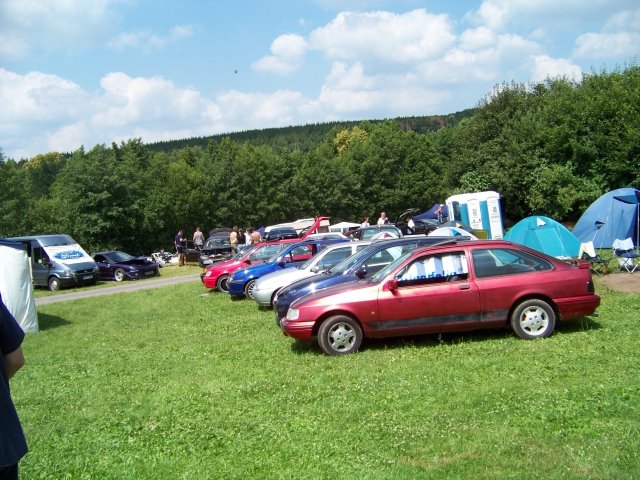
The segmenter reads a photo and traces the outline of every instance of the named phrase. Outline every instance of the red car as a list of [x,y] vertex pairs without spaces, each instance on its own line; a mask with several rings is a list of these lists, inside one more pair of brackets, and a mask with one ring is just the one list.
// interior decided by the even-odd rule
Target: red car
[[330,217],[317,217],[313,225],[302,234],[300,238],[289,238],[271,242],[263,242],[245,249],[229,260],[215,264],[208,268],[204,274],[201,274],[201,279],[205,287],[211,289],[216,289],[223,292],[228,292],[227,281],[230,275],[235,271],[246,266],[259,264],[264,262],[280,251],[286,245],[293,243],[300,242],[313,233],[317,233],[323,222],[328,221]]
[[525,339],[544,338],[553,332],[556,321],[592,315],[600,303],[600,297],[596,295],[588,263],[581,260],[568,263],[514,243],[498,240],[480,240],[469,242],[456,242],[414,250],[400,257],[370,279],[338,285],[311,293],[293,302],[280,325],[285,334],[301,341],[311,341],[315,336],[320,347],[326,354],[345,354],[357,351],[365,337],[381,337],[470,330],[510,326],[517,336]]

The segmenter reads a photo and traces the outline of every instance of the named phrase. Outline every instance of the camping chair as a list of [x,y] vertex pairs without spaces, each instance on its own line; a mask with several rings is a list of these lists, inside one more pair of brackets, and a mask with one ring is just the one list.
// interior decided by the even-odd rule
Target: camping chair
[[600,257],[600,255],[596,253],[593,241],[589,241],[580,245],[580,249],[578,255],[579,258],[586,260],[590,263],[592,272],[596,274],[604,274],[609,273],[608,262]]
[[620,269],[624,269],[629,273],[633,273],[640,265],[640,254],[635,252],[633,242],[631,238],[628,238],[623,240],[615,239],[612,246],[614,255],[618,260]]

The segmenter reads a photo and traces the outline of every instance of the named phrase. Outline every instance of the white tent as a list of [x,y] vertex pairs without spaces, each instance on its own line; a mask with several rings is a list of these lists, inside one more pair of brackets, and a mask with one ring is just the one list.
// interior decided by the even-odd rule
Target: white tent
[[358,227],[360,227],[360,224],[351,222],[339,222],[341,223],[334,224],[329,226],[329,231],[333,232],[337,232],[344,233],[350,229]]
[[25,332],[38,332],[37,314],[28,258],[25,247],[22,243],[4,240],[0,240],[0,292],[3,302]]

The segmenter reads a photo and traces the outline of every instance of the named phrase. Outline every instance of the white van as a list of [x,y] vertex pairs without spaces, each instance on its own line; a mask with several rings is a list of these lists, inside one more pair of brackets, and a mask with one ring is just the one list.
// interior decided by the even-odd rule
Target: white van
[[43,235],[14,237],[9,240],[17,241],[25,244],[30,261],[31,276],[33,284],[37,286],[47,287],[51,290],[58,290],[62,288],[96,283],[100,277],[100,273],[96,263],[73,238],[65,234],[57,234],[53,235]]

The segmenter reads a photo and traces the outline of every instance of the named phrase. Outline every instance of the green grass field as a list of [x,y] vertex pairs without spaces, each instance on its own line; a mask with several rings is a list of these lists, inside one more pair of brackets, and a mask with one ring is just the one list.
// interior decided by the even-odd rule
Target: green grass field
[[22,479],[205,479],[209,478],[398,479],[631,479],[640,477],[640,327],[637,310],[640,296],[600,290],[603,300],[600,317],[561,324],[556,334],[546,340],[525,342],[506,330],[366,342],[362,352],[344,357],[325,357],[317,347],[295,343],[277,330],[272,311],[258,310],[253,301],[233,301],[225,294],[207,292],[198,280],[175,286],[39,306],[40,333],[29,334],[23,346],[28,363],[12,380],[12,391],[32,451],[21,462]]

